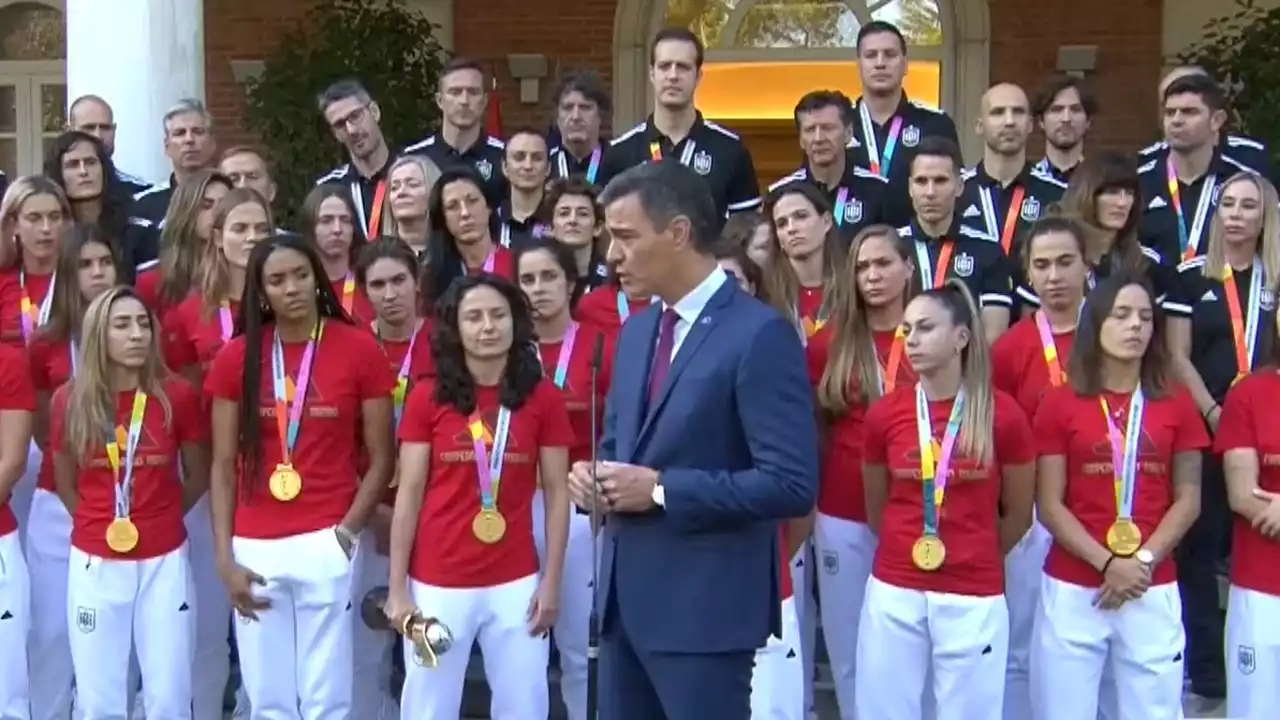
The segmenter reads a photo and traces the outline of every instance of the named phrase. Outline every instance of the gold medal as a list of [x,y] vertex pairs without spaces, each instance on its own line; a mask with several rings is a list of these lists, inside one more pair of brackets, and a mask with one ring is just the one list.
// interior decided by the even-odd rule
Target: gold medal
[[1142,532],[1130,518],[1118,518],[1108,529],[1106,535],[1106,545],[1116,555],[1122,557],[1129,557],[1136,553],[1141,547],[1142,541]]
[[137,545],[139,541],[139,532],[137,527],[129,518],[115,518],[108,527],[106,533],[106,544],[114,553],[125,554],[131,552]]
[[495,510],[482,509],[475,517],[472,524],[473,533],[477,539],[486,544],[494,544],[500,541],[506,532],[506,522],[504,517]]
[[916,540],[912,548],[912,562],[918,569],[929,572],[938,570],[945,560],[946,550],[944,543],[937,535],[925,534]]
[[269,486],[272,497],[281,502],[288,502],[297,498],[301,491],[302,481],[300,474],[288,463],[282,463],[277,465],[270,477]]

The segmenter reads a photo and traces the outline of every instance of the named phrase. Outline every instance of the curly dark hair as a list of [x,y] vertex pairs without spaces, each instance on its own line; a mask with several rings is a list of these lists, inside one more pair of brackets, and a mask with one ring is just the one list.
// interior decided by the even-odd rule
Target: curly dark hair
[[519,410],[543,378],[531,310],[522,292],[513,284],[494,274],[482,273],[477,275],[461,277],[450,285],[436,305],[436,319],[431,338],[432,353],[436,369],[434,396],[435,402],[451,406],[466,416],[476,409],[475,381],[466,366],[465,355],[459,330],[459,306],[468,293],[479,287],[489,287],[503,296],[511,309],[512,327],[512,341],[502,378],[499,383],[499,403],[512,411]]
[[239,406],[239,455],[243,464],[242,485],[247,495],[257,483],[261,423],[260,404],[260,389],[263,351],[262,330],[275,322],[275,314],[264,291],[262,275],[265,263],[277,249],[293,250],[305,256],[311,266],[316,287],[317,317],[353,325],[326,276],[323,264],[313,243],[301,236],[281,233],[256,244],[250,253],[245,288],[235,327],[235,335],[245,335],[245,346],[242,376],[242,395]]

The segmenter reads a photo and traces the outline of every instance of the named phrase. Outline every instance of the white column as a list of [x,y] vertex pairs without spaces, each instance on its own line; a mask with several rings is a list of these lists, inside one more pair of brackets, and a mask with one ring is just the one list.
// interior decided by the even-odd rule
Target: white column
[[205,91],[203,0],[66,0],[68,104],[85,93],[102,96],[113,107],[117,129],[114,160],[120,169],[153,182],[167,180],[172,168],[163,151],[163,113],[177,101],[188,96],[204,101]]

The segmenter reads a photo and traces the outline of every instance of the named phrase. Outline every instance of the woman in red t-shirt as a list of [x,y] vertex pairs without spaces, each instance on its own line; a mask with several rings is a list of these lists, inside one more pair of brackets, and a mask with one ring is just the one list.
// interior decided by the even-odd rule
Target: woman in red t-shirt
[[[394,418],[398,427],[407,395],[420,379],[432,374],[430,335],[432,323],[420,314],[416,277],[418,265],[414,251],[402,240],[385,237],[362,247],[355,268],[357,282],[372,304],[377,318],[369,325],[397,382],[393,394]],[[398,715],[390,684],[392,636],[385,631],[371,629],[357,617],[354,630],[353,645],[355,656],[353,706],[373,712],[380,708]],[[394,482],[384,495],[365,533],[361,535],[359,575],[356,579],[354,596],[359,600],[375,588],[387,586],[389,535],[395,493]],[[368,459],[361,457],[361,471]]]
[[206,256],[212,237],[214,222],[214,210],[218,202],[235,187],[230,177],[209,169],[202,169],[189,176],[174,189],[160,232],[159,258],[139,268],[135,286],[139,294],[158,316],[161,326],[165,325],[167,315],[200,286],[200,263]]
[[859,622],[855,687],[857,716],[882,720],[916,720],[922,717],[988,718],[1001,716],[1008,645],[1008,614],[1004,594],[1003,559],[1032,524],[1035,446],[1025,414],[1010,396],[991,387],[988,351],[978,307],[961,280],[950,280],[940,288],[926,291],[909,302],[903,316],[906,354],[920,382],[901,385],[870,407],[864,419],[863,470],[868,525],[879,537]]
[[[351,324],[326,278],[318,252],[304,238],[281,234],[256,244],[249,257],[246,285],[235,336],[215,357],[204,387],[212,399],[213,458],[210,496],[214,549],[218,569],[238,615],[236,638],[247,698],[255,715],[296,715],[301,701],[303,717],[349,717],[352,713],[352,564],[358,540],[388,485],[393,466],[392,431],[394,378],[371,332]],[[358,458],[367,451],[368,465],[361,478]]]
[[765,214],[772,219],[773,254],[776,259],[765,270],[765,287],[768,300],[785,316],[791,316],[807,342],[827,322],[835,295],[835,285],[843,279],[845,253],[831,214],[831,205],[817,187],[810,183],[793,182],[785,184],[769,193],[765,201]]
[[654,297],[649,295],[638,295],[630,292],[614,277],[610,282],[586,293],[577,304],[573,311],[575,319],[614,335],[621,330],[622,326],[631,316],[648,308],[654,302]]
[[1214,450],[1222,454],[1228,500],[1234,513],[1229,596],[1226,621],[1227,716],[1260,720],[1272,717],[1280,705],[1280,636],[1274,632],[1280,616],[1280,531],[1280,435],[1275,430],[1280,424],[1280,344],[1273,344],[1263,366],[1228,390],[1214,439]]
[[552,237],[571,249],[577,274],[571,290],[571,310],[589,291],[608,283],[608,267],[604,260],[607,247],[602,247],[601,239],[604,233],[604,213],[598,202],[599,191],[584,175],[574,175],[553,181],[547,192],[545,202],[550,212],[550,233]]
[[[30,458],[27,473],[35,490],[25,522],[25,546],[30,564],[31,592],[31,645],[38,650],[29,658],[33,678],[40,678],[39,691],[69,697],[74,676],[68,642],[67,585],[72,519],[55,488],[52,455],[45,451]],[[120,274],[111,246],[95,227],[78,225],[63,231],[56,272],[65,279],[53,288],[48,321],[37,329],[28,348],[30,373],[37,399],[36,443],[44,450],[48,449],[51,395],[74,375],[75,357],[86,309],[92,300],[115,285]]]
[[1047,391],[1034,418],[1039,457],[1037,500],[1039,519],[1054,539],[1045,566],[1032,650],[1032,698],[1041,720],[1092,718],[1096,715],[1105,670],[1115,683],[1118,717],[1173,720],[1182,715],[1184,631],[1172,552],[1199,512],[1201,449],[1209,445],[1208,434],[1188,391],[1172,381],[1162,316],[1158,313],[1150,286],[1142,275],[1122,271],[1103,282],[1088,296],[1068,364],[1068,384]]
[[119,286],[99,296],[86,309],[75,375],[52,396],[49,444],[54,456],[54,477],[58,494],[72,514],[71,547],[66,601],[68,622],[79,631],[70,634],[70,649],[76,677],[76,705],[88,718],[127,717],[134,686],[129,677],[131,656],[136,656],[143,685],[141,695],[149,716],[190,717],[192,701],[196,593],[191,578],[184,513],[206,489],[208,481],[207,426],[198,394],[182,379],[169,377],[161,358],[154,316],[133,289]]
[[[399,485],[392,528],[390,589],[386,612],[398,627],[418,607],[426,617],[436,617],[453,631],[453,650],[440,656],[438,668],[424,668],[416,662],[412,643],[406,643],[406,674],[401,704],[404,717],[453,718],[459,714],[470,650],[478,640],[492,697],[491,716],[543,718],[548,713],[547,633],[555,624],[564,569],[569,520],[568,453],[575,438],[561,392],[543,374],[528,305],[518,289],[502,279],[486,274],[461,278],[441,297],[433,339],[437,376],[414,389],[400,425]],[[541,568],[533,532],[533,502],[540,476],[543,484],[546,552]]]
[[71,208],[61,187],[43,176],[27,176],[15,180],[5,193],[0,209],[0,321],[0,342],[21,348],[27,344],[37,328],[48,319],[57,262],[58,238],[65,224],[71,221]]
[[876,547],[876,537],[867,523],[866,497],[861,479],[864,420],[868,408],[883,396],[916,380],[906,356],[902,324],[914,270],[914,250],[891,226],[879,225],[861,230],[852,241],[843,276],[853,279],[854,289],[837,292],[829,323],[816,333],[806,347],[807,362],[824,431],[819,496],[812,530],[818,562],[817,582],[823,630],[838,701],[844,715],[853,716],[855,668],[859,617]]
[[[1088,267],[1085,261],[1085,236],[1077,223],[1065,217],[1048,217],[1033,225],[1026,236],[1021,254],[1024,273],[1039,302],[1039,309],[1025,316],[997,339],[992,348],[993,386],[1016,399],[1028,417],[1033,417],[1045,392],[1066,382],[1066,365],[1084,297]],[[1033,716],[1030,695],[1030,648],[1045,559],[1052,540],[1042,526],[1034,520],[1028,533],[1005,559],[1005,590],[1010,616],[1010,643],[1004,712],[1006,718],[1029,718]]]
[[[0,652],[5,658],[5,672],[0,674],[0,712],[7,712],[16,717],[28,717],[32,687],[28,670],[28,634],[32,621],[25,610],[31,605],[28,569],[19,535],[17,519],[10,506],[11,493],[23,471],[27,451],[31,441],[36,400],[26,361],[21,351],[0,344],[0,564],[6,569],[0,576],[0,606],[17,609],[0,626]],[[48,647],[33,646],[36,653],[48,651]]]
[[360,250],[366,243],[362,233],[355,232],[355,208],[348,188],[334,183],[324,183],[313,188],[305,198],[299,220],[302,236],[315,245],[324,264],[334,292],[345,312],[359,325],[367,325],[374,320],[374,311],[359,285],[355,273],[355,266]]
[[429,226],[433,232],[427,248],[426,271],[429,275],[427,285],[433,294],[427,299],[434,304],[457,277],[490,272],[511,281],[514,275],[510,250],[497,242],[500,223],[490,208],[483,189],[484,184],[479,175],[470,167],[454,166],[443,170],[439,179],[432,187],[429,199]]
[[245,291],[249,255],[253,248],[272,234],[274,226],[269,202],[251,188],[235,188],[225,195],[214,207],[210,242],[203,257],[200,283],[166,318],[164,350],[168,367],[186,376],[199,387],[205,372],[217,353],[233,335],[241,298]]
[[[578,280],[574,249],[552,239],[536,239],[516,249],[514,262],[520,287],[530,302],[543,373],[563,394],[575,440],[569,451],[569,463],[591,460],[592,431],[599,429],[612,370],[613,341],[604,332],[573,320],[570,314],[571,293]],[[592,602],[591,587],[592,530],[589,515],[571,512],[560,597],[560,612],[554,629],[561,671],[561,692],[570,718],[586,718],[588,621]],[[539,555],[545,565],[545,514],[543,510],[543,493],[540,489],[533,500],[533,532]],[[600,364],[593,378],[592,363],[598,348]],[[595,425],[590,411],[596,410]]]

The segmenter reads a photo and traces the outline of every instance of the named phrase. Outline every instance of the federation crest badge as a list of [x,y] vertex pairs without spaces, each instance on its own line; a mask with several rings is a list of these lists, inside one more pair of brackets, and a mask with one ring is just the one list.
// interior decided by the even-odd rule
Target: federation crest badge
[[486,181],[491,179],[493,170],[493,166],[491,162],[486,159],[482,159],[475,163],[476,169]]
[[1239,671],[1244,675],[1252,675],[1256,669],[1256,655],[1254,647],[1242,645],[1238,647],[1237,658],[1237,663]]
[[1270,311],[1275,309],[1275,292],[1266,289],[1262,289],[1259,299],[1259,304],[1263,310]]
[[694,156],[692,164],[693,169],[699,174],[704,176],[710,174],[713,164],[713,160],[710,154],[704,150],[700,150]]
[[829,575],[836,575],[839,571],[839,562],[836,553],[829,551],[823,551],[823,561],[822,563],[824,571]]
[[1028,197],[1021,203],[1020,214],[1022,219],[1029,222],[1037,220],[1040,216],[1041,212],[1041,204],[1036,198]]
[[844,221],[855,224],[861,222],[863,218],[863,205],[860,200],[854,199],[850,199],[846,204],[844,210]]
[[77,629],[86,634],[92,633],[96,628],[96,610],[80,606],[76,612],[76,621]]
[[957,276],[964,278],[972,277],[975,267],[974,257],[967,253],[961,252],[954,261],[953,267]]
[[916,147],[919,143],[921,139],[921,130],[917,126],[909,125],[902,131],[902,142],[905,147]]

